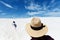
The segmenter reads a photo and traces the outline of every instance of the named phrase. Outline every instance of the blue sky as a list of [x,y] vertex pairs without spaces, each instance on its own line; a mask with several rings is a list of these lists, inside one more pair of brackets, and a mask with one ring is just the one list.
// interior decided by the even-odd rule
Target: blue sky
[[60,0],[0,0],[0,18],[26,18],[24,17],[28,18],[26,17],[32,17],[36,16],[41,17],[60,17]]

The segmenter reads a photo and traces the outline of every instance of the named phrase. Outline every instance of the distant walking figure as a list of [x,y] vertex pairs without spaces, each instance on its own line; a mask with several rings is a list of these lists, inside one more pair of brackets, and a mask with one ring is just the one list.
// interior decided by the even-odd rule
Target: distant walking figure
[[14,20],[13,23],[13,24],[16,29],[17,26],[15,22]]

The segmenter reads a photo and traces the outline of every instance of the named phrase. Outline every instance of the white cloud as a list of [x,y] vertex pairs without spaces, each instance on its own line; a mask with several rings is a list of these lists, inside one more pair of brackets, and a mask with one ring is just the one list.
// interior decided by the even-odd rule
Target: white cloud
[[56,16],[54,17],[60,16],[60,9],[58,8],[53,9],[52,11],[48,11],[50,12],[44,14],[44,15],[51,16]]
[[41,14],[47,16],[57,16],[55,17],[60,16],[60,9],[58,8],[53,9],[55,10],[49,11],[38,11],[32,12],[28,11],[27,14],[30,15],[34,15],[39,14],[37,15]]
[[39,12],[28,12],[28,15],[30,15],[41,14]]
[[44,3],[43,5],[43,9],[41,10],[48,10],[46,5]]
[[33,2],[28,3],[31,4],[29,6],[25,6],[26,9],[31,10],[40,10],[41,8],[41,6],[37,4],[36,4]]
[[56,0],[52,0],[51,3],[54,3],[55,1]]
[[[32,11],[28,11],[27,14],[30,15],[42,14],[43,13],[47,10],[48,10],[45,4],[44,3],[42,7],[40,4],[36,3],[35,2],[31,0],[32,1],[28,3],[29,5],[24,7],[27,9]],[[33,13],[33,11],[34,11],[34,12]]]
[[49,13],[43,15],[47,16],[51,16],[56,17],[60,16],[60,12],[47,12]]
[[55,0],[51,0],[51,1],[48,6],[47,8],[52,7],[57,3],[53,3],[56,1]]
[[42,14],[46,11],[37,11],[35,12],[29,12],[26,14],[31,15]]
[[3,11],[1,10],[0,10],[1,13]]
[[[51,0],[51,1],[48,6],[46,6],[47,4],[46,3],[43,3],[43,6],[40,5],[41,4],[35,3],[34,1],[31,0],[31,2],[28,3],[29,4],[29,6],[25,6],[26,9],[28,9],[28,10],[32,10],[27,12],[28,15],[36,15],[37,13],[38,15],[41,14],[41,15],[47,15],[47,16],[60,16],[60,10],[59,7],[57,7],[51,10],[50,9],[47,9],[53,7],[56,5],[55,0]],[[35,11],[34,10],[35,10]],[[33,11],[34,11],[34,12]]]
[[60,8],[56,8],[51,11],[54,11],[59,12],[60,10]]
[[0,15],[6,15],[6,13],[4,13],[1,9],[0,11]]
[[12,6],[2,1],[0,1],[0,2],[6,6],[6,7],[13,8]]
[[[32,15],[41,14],[45,12],[46,8],[45,9],[45,4],[42,8],[41,5],[37,4],[39,3],[34,3],[34,1],[30,0],[32,1],[28,3],[29,5],[30,6],[25,6],[26,9],[30,10],[32,10],[27,12],[28,15]],[[43,10],[44,10],[44,11],[40,11]],[[44,7],[44,8],[43,9],[43,7]],[[34,11],[34,12],[33,13],[33,11]]]
[[1,15],[6,15],[6,13],[1,13]]

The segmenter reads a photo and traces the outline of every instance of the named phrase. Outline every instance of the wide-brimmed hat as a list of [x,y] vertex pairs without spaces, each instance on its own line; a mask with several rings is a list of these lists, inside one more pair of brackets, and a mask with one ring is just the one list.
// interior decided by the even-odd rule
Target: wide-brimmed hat
[[40,37],[44,35],[48,32],[48,28],[44,25],[42,24],[40,19],[38,18],[32,18],[31,22],[26,24],[26,29],[29,35],[33,37]]

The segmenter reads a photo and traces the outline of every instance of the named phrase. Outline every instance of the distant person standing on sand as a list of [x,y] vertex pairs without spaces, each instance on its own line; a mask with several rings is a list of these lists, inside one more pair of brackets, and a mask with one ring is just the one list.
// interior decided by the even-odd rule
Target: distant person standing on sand
[[13,24],[16,29],[17,26],[15,22],[14,20],[13,23]]

